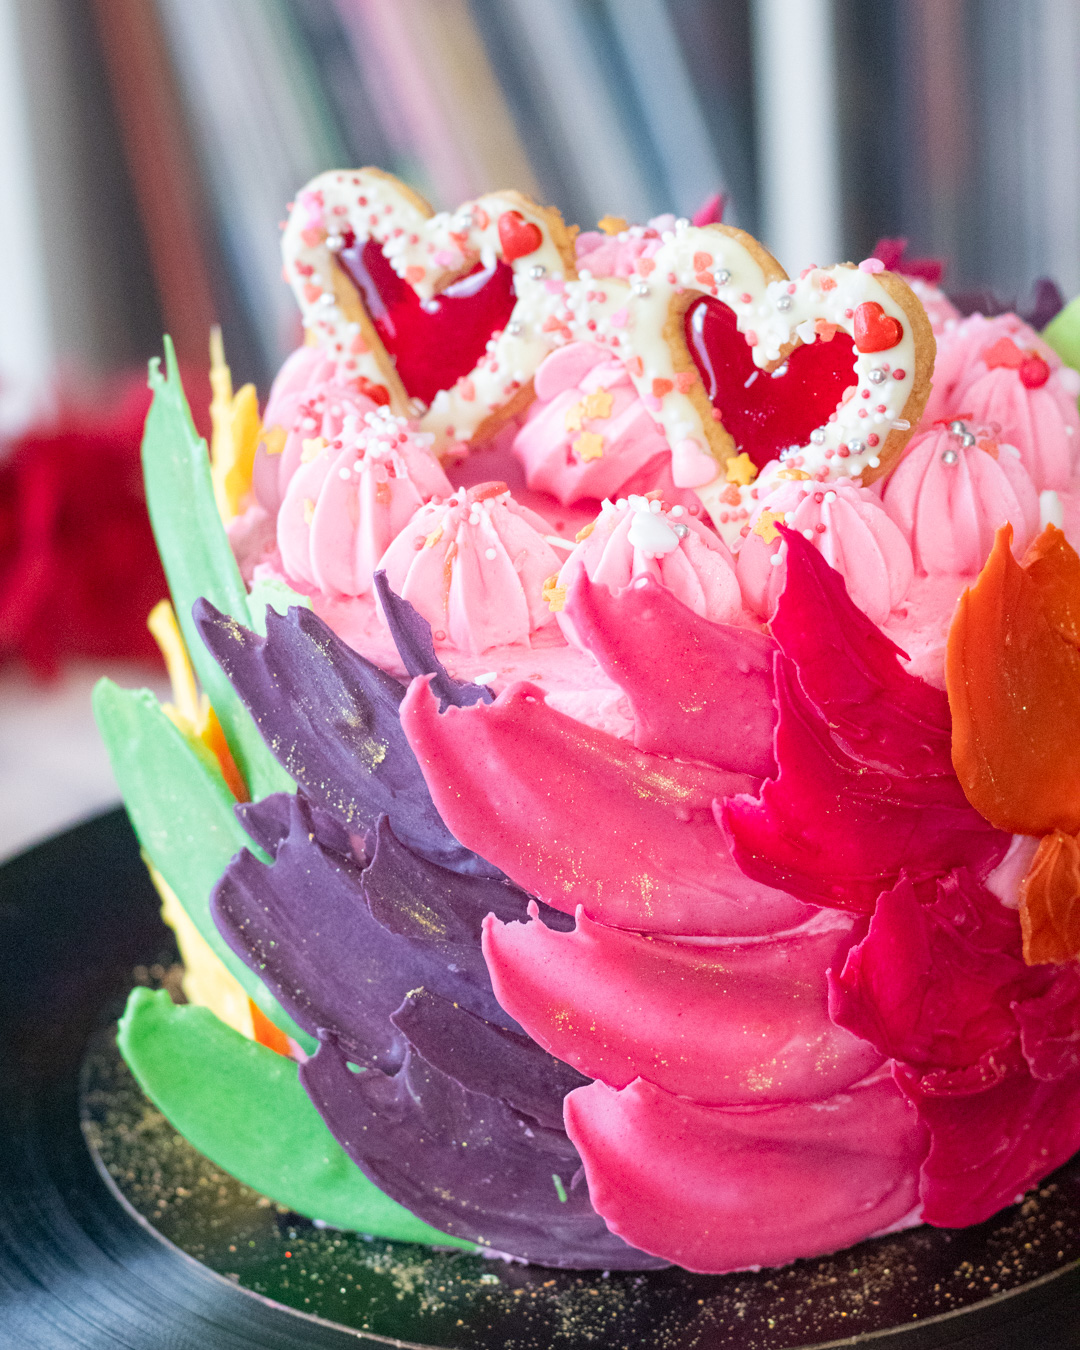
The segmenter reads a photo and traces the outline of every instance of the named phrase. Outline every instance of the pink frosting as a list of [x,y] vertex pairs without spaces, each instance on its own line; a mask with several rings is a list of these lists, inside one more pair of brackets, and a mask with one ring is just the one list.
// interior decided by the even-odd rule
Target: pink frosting
[[660,247],[662,233],[674,229],[675,216],[665,215],[651,219],[646,226],[634,225],[612,236],[592,231],[579,234],[576,240],[576,258],[579,271],[586,271],[593,277],[611,276],[625,278],[632,276],[637,262],[640,257],[651,257]]
[[[599,499],[632,491],[639,483],[643,489],[658,487],[672,500],[694,501],[693,493],[680,493],[671,480],[669,447],[664,434],[640,398],[623,363],[598,346],[575,342],[550,354],[540,366],[535,377],[536,398],[514,440],[513,449],[524,468],[529,489],[548,492],[565,505],[584,497]],[[715,463],[710,461],[710,477],[715,475]]]
[[334,382],[335,365],[319,348],[305,346],[294,351],[286,360],[273,383],[263,418],[264,430],[279,428],[287,433],[284,448],[279,454],[271,454],[263,443],[256,450],[252,482],[255,499],[272,515],[278,511],[291,478],[301,464],[304,440],[321,436],[330,441],[339,436],[348,417],[359,418],[378,407],[375,402],[355,389]]
[[1014,313],[1007,313],[989,318],[977,313],[949,326],[938,335],[931,393],[923,413],[922,424],[928,426],[937,421],[951,419],[972,412],[955,404],[954,397],[960,385],[968,380],[971,369],[979,359],[981,353],[1003,337],[1009,337],[1025,348],[1040,344],[1037,334]]
[[1075,475],[1080,444],[1080,413],[1077,408],[1078,376],[1071,368],[1053,368],[1045,384],[1028,388],[1017,370],[1003,365],[988,370],[980,361],[955,392],[954,399],[977,422],[998,424],[1000,438],[1016,446],[1036,488],[1040,490],[1066,488]]
[[919,277],[908,275],[904,278],[924,307],[935,335],[939,337],[948,330],[949,326],[962,320],[960,312],[939,287]]
[[364,595],[372,589],[372,574],[388,546],[424,503],[435,497],[447,497],[453,491],[430,447],[431,437],[410,431],[407,422],[382,409],[366,413],[361,421],[349,415],[340,434],[328,443],[321,438],[307,440],[306,462],[301,462],[287,487],[277,521],[277,539],[285,572],[291,577],[334,597]]
[[[636,578],[653,577],[699,616],[725,624],[743,617],[739,586],[731,553],[717,535],[680,505],[668,507],[657,497],[634,496],[615,502],[605,501],[590,533],[580,541],[559,572],[559,585],[569,587],[583,570],[591,580],[618,592]],[[559,622],[569,641],[581,647],[568,614],[558,613]]]
[[738,553],[738,578],[746,605],[763,619],[772,616],[786,577],[786,549],[777,534],[761,523],[762,512],[769,511],[773,520],[800,531],[843,577],[852,601],[879,625],[908,592],[914,573],[911,549],[900,530],[872,491],[841,480],[826,485],[807,480],[783,480],[761,501],[750,520],[750,530]]
[[409,601],[431,624],[435,640],[476,655],[497,646],[528,643],[531,635],[552,621],[553,614],[543,593],[546,582],[557,573],[561,560],[544,537],[548,527],[540,516],[515,501],[503,483],[489,483],[458,491],[444,501],[433,501],[420,509],[388,547],[381,561],[392,589]]
[[917,572],[929,575],[974,575],[980,571],[990,553],[997,527],[1007,522],[1013,523],[1015,548],[1022,553],[1039,529],[1039,499],[1031,478],[1012,446],[1000,445],[987,433],[959,434],[943,428],[917,434],[910,443],[904,458],[891,477],[884,492],[884,507],[909,542]]

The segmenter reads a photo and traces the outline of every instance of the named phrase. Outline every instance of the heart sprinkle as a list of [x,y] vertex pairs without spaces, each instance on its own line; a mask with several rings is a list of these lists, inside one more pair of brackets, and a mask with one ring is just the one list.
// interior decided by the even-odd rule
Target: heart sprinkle
[[540,248],[543,241],[542,233],[537,225],[524,219],[520,212],[513,210],[502,212],[498,219],[498,234],[504,258],[508,263],[535,252]]
[[856,308],[853,323],[855,347],[861,352],[870,353],[889,350],[898,345],[903,336],[903,327],[899,320],[886,314],[881,304],[875,301],[865,301]]

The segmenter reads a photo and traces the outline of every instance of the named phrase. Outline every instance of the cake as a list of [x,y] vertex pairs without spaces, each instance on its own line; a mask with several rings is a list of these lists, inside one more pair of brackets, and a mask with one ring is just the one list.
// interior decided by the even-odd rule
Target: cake
[[284,362],[261,417],[250,387],[235,395],[219,349],[215,358],[213,464],[194,430],[168,343],[143,443],[148,502],[174,603],[152,621],[174,674],[174,705],[101,682],[95,712],[185,964],[186,1006],[136,988],[119,1028],[120,1049],[151,1099],[196,1146],[248,1184],[308,1217],[388,1238],[476,1248],[556,1267],[720,1272],[782,1264],[924,1222],[960,1228],[1010,1205],[1080,1147],[1080,592],[1077,392],[1075,306],[1040,335],[1014,315],[961,317],[927,274],[906,279],[877,258],[788,276],[757,241],[717,221],[605,222],[587,235],[516,193],[497,193],[439,215],[389,175],[370,169],[324,174],[297,195],[284,234],[285,271],[303,313],[308,342]]

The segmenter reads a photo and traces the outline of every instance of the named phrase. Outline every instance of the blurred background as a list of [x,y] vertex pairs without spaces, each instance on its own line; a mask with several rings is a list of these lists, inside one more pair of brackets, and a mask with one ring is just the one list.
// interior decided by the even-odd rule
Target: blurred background
[[788,269],[867,256],[880,236],[906,236],[912,254],[942,258],[949,292],[990,288],[1002,303],[1023,303],[1037,277],[1051,276],[1068,299],[1080,289],[1080,0],[264,0],[0,0],[0,673],[0,857],[116,798],[88,713],[88,688],[104,666],[126,683],[164,683],[140,625],[164,583],[146,559],[135,459],[145,363],[171,331],[194,390],[204,386],[209,325],[220,322],[236,384],[254,379],[263,395],[278,364],[301,337],[297,312],[280,276],[279,224],[297,187],[324,168],[376,164],[398,174],[441,209],[495,187],[518,186],[588,229],[605,213],[640,221],[665,210],[690,215],[716,191],[726,195],[725,219],[760,236]]

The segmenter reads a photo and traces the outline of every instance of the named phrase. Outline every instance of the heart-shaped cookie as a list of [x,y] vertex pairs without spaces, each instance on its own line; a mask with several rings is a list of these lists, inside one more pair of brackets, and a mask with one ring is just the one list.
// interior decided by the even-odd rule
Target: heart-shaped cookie
[[[879,261],[807,269],[794,281],[756,240],[738,229],[718,224],[700,228],[680,220],[651,254],[638,257],[631,283],[587,276],[567,285],[571,337],[607,346],[625,361],[641,395],[672,446],[674,481],[697,490],[723,534],[737,534],[761,488],[751,485],[760,471],[822,479],[850,477],[866,484],[895,464],[928,397],[936,344],[922,305],[903,279],[886,271]],[[775,373],[778,382],[792,378],[795,396],[779,418],[776,399],[749,390]],[[810,344],[828,344],[829,352],[794,358],[795,375],[788,359]]]
[[[442,451],[457,443],[482,440],[531,397],[531,379],[538,364],[561,338],[566,326],[557,316],[564,281],[575,278],[573,236],[556,210],[542,207],[514,191],[494,193],[464,204],[453,214],[435,214],[424,200],[391,175],[372,168],[324,173],[298,193],[282,238],[285,274],[298,300],[309,335],[337,360],[339,381],[354,384],[401,414],[415,416]],[[399,286],[389,285],[391,271]]]

